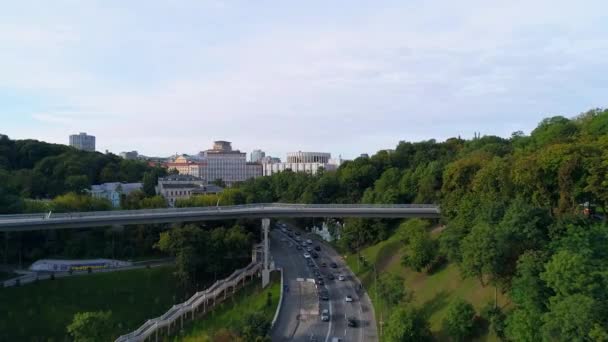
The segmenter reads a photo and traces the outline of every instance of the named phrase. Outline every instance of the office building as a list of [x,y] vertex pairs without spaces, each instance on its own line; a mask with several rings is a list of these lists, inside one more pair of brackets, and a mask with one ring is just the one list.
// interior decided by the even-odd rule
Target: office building
[[231,142],[225,141],[215,141],[212,149],[200,152],[199,157],[206,165],[206,179],[210,182],[221,179],[227,186],[231,186],[237,182],[241,182],[252,177],[257,177],[262,175],[262,168],[254,163],[246,163],[246,153],[232,149]]
[[161,178],[158,179],[158,184],[156,187],[156,193],[164,197],[168,205],[174,207],[177,200],[188,198],[193,195],[208,194],[216,194],[222,191],[222,188],[212,184],[209,184],[203,179],[189,175],[173,175]]
[[206,162],[196,159],[186,155],[181,155],[176,157],[171,161],[164,164],[169,170],[177,170],[180,175],[188,175],[202,179],[204,181],[208,180],[206,172]]
[[255,163],[260,163],[261,161],[265,156],[265,152],[261,150],[257,149],[258,150],[253,150],[250,154],[250,162]]
[[275,173],[290,170],[294,172],[304,172],[312,174],[316,174],[320,169],[329,170],[335,170],[339,166],[334,163],[338,162],[341,163],[343,159],[333,160],[331,158],[331,154],[322,152],[300,152],[287,153],[287,162],[279,163],[271,162],[263,164],[263,176],[269,176]]
[[78,135],[74,134],[69,136],[69,145],[78,149],[86,151],[91,151],[91,152],[95,151],[95,136],[89,135],[85,133],[79,133]]
[[97,185],[92,185],[89,191],[92,197],[106,199],[111,202],[113,207],[117,208],[120,207],[121,199],[126,196],[133,191],[142,190],[142,183],[126,183],[112,182],[110,183],[105,183]]
[[139,155],[137,151],[132,151],[128,152],[122,152],[119,154],[123,159],[132,160],[138,159]]

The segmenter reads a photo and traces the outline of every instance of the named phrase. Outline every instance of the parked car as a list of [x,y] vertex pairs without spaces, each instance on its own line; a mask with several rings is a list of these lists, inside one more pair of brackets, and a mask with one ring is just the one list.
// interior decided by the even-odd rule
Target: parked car
[[296,245],[296,249],[298,250],[302,250],[302,247],[300,245]]
[[345,277],[343,275],[339,275],[338,278],[338,280],[343,281],[345,280]]
[[312,244],[312,240],[311,239],[307,239],[306,241],[310,246]]
[[317,251],[321,251],[321,250],[320,246],[316,246],[313,248]]
[[307,252],[303,254],[304,258],[309,258],[312,256]]
[[346,295],[345,300],[347,302],[353,302],[353,300],[352,296],[348,295]]

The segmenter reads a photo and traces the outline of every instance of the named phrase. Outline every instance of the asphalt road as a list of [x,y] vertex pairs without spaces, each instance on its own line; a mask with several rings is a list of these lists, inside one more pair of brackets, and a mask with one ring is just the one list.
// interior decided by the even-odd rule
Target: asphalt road
[[[358,341],[378,341],[377,330],[371,301],[365,292],[357,290],[359,282],[338,254],[330,246],[310,235],[306,235],[301,231],[301,238],[313,240],[313,245],[321,246],[318,259],[313,259],[324,278],[325,285],[316,285],[306,280],[316,278],[313,267],[309,267],[303,255],[306,250],[296,250],[295,241],[275,227],[271,233],[271,252],[276,265],[284,270],[285,282],[289,288],[284,294],[281,312],[272,333],[272,341],[309,341],[313,340],[331,342],[334,337],[341,338],[343,342]],[[319,300],[317,291],[322,288],[326,289],[329,295],[329,301]],[[327,308],[330,312],[330,322],[321,322],[320,311]],[[347,317],[354,317],[357,323],[357,327],[347,327]],[[345,302],[346,295],[352,296],[353,302]],[[335,276],[335,280],[330,280],[326,277],[331,273]],[[346,276],[344,281],[338,280],[338,275]],[[337,268],[329,267],[332,262],[337,264]],[[324,261],[328,265],[325,267],[320,266]]]

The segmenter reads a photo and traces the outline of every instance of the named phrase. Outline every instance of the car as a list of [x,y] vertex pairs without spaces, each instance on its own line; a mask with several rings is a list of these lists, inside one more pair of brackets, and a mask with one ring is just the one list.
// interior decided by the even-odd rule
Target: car
[[304,258],[309,258],[312,256],[307,252],[303,254]]
[[330,320],[329,311],[328,309],[323,309],[321,315],[321,320],[325,322],[329,321]]
[[304,242],[301,242],[302,247],[306,247],[308,245]]
[[324,301],[328,301],[329,300],[329,296],[328,293],[324,292],[322,292],[319,294],[319,298]]
[[330,265],[331,268],[337,268],[337,264],[334,262],[333,261]]
[[306,241],[308,244],[312,244],[312,240],[311,239],[307,239]]
[[293,234],[292,233],[288,231],[287,234],[289,237],[293,237]]
[[300,245],[296,245],[296,249],[298,250],[302,250],[302,247]]
[[330,274],[327,276],[328,280],[334,280],[335,278],[333,274]]
[[319,279],[318,281],[317,279],[317,284],[322,286],[323,285],[325,284],[323,280],[324,279]]
[[317,253],[313,251],[312,250],[311,254],[313,258],[318,258],[319,254],[318,256],[318,253]]
[[313,251],[312,250],[312,248],[310,247],[306,247],[306,250],[309,252]]
[[317,251],[321,251],[321,250],[320,246],[316,246],[313,248]]
[[298,236],[296,236],[295,239],[296,241],[300,241],[302,239]]
[[295,235],[300,236],[301,234],[301,233],[297,231],[296,230]]
[[353,300],[352,296],[348,295],[346,295],[345,300],[347,302],[353,302]]
[[357,327],[358,324],[356,318],[351,316],[347,318],[347,325],[350,327]]
[[345,277],[342,275],[338,275],[338,280],[343,281],[345,280]]
[[326,262],[322,262],[321,265],[321,267],[326,267],[327,266]]

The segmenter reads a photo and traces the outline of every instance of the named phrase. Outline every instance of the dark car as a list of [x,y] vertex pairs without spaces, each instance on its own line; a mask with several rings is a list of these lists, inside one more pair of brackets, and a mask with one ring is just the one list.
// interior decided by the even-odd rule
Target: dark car
[[320,246],[315,246],[314,248],[316,251],[320,251],[321,250]]
[[335,278],[333,274],[330,274],[327,276],[328,280],[334,280]]
[[323,280],[324,279],[319,279],[317,282],[318,285],[324,285],[325,284]]
[[324,301],[328,301],[329,300],[329,296],[327,292],[324,291],[319,293],[319,298]]
[[333,262],[330,264],[331,268],[337,268],[337,264]]
[[326,262],[322,262],[321,265],[321,267],[326,267],[327,266]]
[[298,250],[302,250],[302,247],[300,245],[296,245],[296,249]]
[[358,324],[356,319],[354,319],[356,318],[351,316],[347,318],[347,323],[349,327],[357,327]]
[[319,253],[313,252],[311,254],[313,258],[318,258],[319,255],[317,254]]
[[296,231],[295,234],[296,236],[300,236],[302,234],[300,232]]

